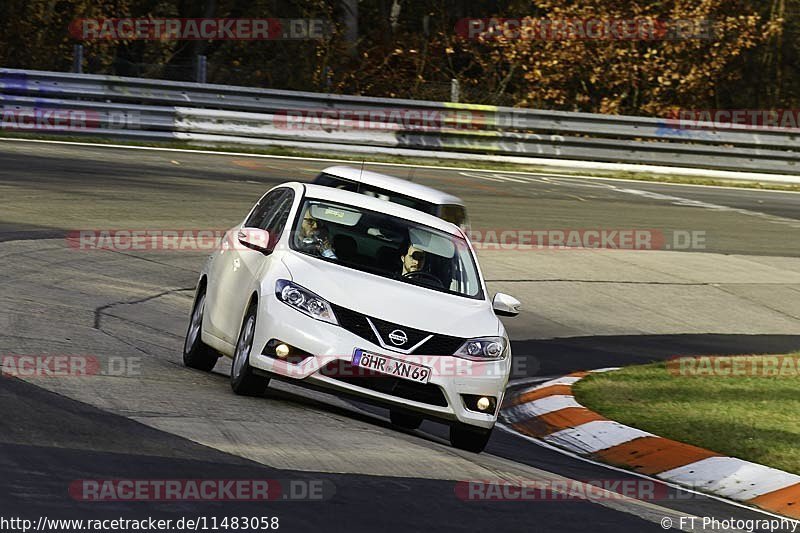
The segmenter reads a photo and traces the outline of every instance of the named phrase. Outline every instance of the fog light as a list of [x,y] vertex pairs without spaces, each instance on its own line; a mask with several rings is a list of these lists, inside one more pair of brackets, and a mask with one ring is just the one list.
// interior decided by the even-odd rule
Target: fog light
[[288,356],[290,351],[289,347],[285,344],[278,344],[275,349],[275,353],[277,357],[282,358],[282,359],[287,357]]
[[477,404],[476,404],[479,410],[483,411],[487,410],[490,406],[491,403],[488,397],[482,397],[477,400]]

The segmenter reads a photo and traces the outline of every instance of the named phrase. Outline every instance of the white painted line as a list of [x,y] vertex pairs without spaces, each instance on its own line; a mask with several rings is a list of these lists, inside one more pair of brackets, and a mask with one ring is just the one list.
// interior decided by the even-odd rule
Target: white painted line
[[504,180],[502,179],[489,176],[471,176],[478,179],[481,179],[496,182],[504,182]]
[[[553,184],[558,180],[552,180],[547,178],[560,178],[574,182],[572,185],[605,189],[610,186],[595,185],[588,183],[582,184],[578,180],[623,182],[630,183],[647,184],[682,187],[707,188],[729,190],[739,190],[769,192],[795,194],[800,194],[800,191],[786,190],[760,189],[746,187],[742,187],[719,185],[708,185],[688,183],[682,183],[655,181],[636,179],[616,178],[576,174],[572,175],[552,173],[549,172],[543,173],[519,171],[508,171],[504,170],[500,172],[511,173],[516,173],[534,176],[540,176],[542,180],[546,180]],[[476,172],[489,172],[488,170],[484,170],[476,169]]]
[[[514,175],[514,177],[506,175],[502,172],[496,172],[484,170],[479,170],[475,172],[459,172],[462,176],[499,182],[511,182],[527,184],[532,180],[538,181],[537,178]],[[485,175],[488,172],[492,173]]]
[[[541,377],[521,378],[514,380],[509,381],[507,385],[507,389],[518,386],[522,386],[532,384],[537,384],[549,381],[558,377],[556,376],[549,376],[545,377]],[[532,387],[534,388],[527,389],[523,392],[529,392],[537,387]]]
[[800,521],[796,520],[761,509],[730,500],[717,495],[703,492],[668,481],[650,476],[597,461],[553,445],[533,437],[521,433],[503,423],[498,421],[497,426],[503,431],[548,450],[556,452],[576,460],[626,475],[649,480],[687,493],[692,494],[756,513],[778,519],[786,519],[791,523],[800,525]]
[[589,371],[592,373],[601,373],[613,371],[620,370],[621,367],[609,367],[607,368],[602,368]]
[[[532,383],[536,383],[536,385],[516,392],[513,396],[517,397],[541,389],[554,385],[571,385],[581,378],[567,377],[560,377],[558,378],[539,379],[537,378],[529,381],[527,380],[519,380],[519,384],[524,384],[528,382]],[[510,382],[508,386],[512,386]]]
[[557,385],[571,385],[582,379],[582,377],[565,376],[560,378],[555,379],[542,384],[542,388],[546,386]]
[[731,457],[711,457],[661,473],[657,477],[681,484],[689,485],[701,490],[710,491],[725,497],[741,501],[746,501],[767,493],[800,483],[800,476],[754,463]]
[[[13,142],[69,145],[102,148],[126,149],[183,153],[192,153],[214,155],[290,160],[361,164],[366,159],[353,160],[318,157],[286,156],[266,154],[258,154],[229,151],[173,148],[153,146],[142,146],[54,140],[9,138],[0,137],[0,142]],[[648,183],[667,186],[713,188],[744,191],[752,193],[767,193],[800,194],[800,191],[773,190],[757,188],[663,182],[653,182],[645,180],[638,180],[574,174],[566,174],[562,175],[546,172],[539,173],[531,171],[502,170],[502,173],[535,176],[562,176],[566,178],[578,180],[594,180],[644,184]],[[498,172],[490,169],[475,169],[459,167],[370,161],[365,161],[372,165],[379,166],[477,172]],[[680,175],[680,170],[687,170],[694,171],[697,176],[704,169],[692,169],[667,167],[673,175]],[[750,174],[754,176],[761,176],[774,179],[775,175],[765,174]],[[711,172],[725,172],[733,175],[746,173],[727,171],[707,171]],[[633,172],[642,171],[647,173],[647,169],[628,169]],[[546,166],[545,160],[535,159]],[[731,179],[743,179],[742,175]],[[530,164],[536,167],[536,162]],[[710,173],[706,177],[713,177]],[[465,154],[455,154],[459,156]]]
[[517,178],[526,182],[527,183],[533,183],[546,184],[551,181],[543,177],[539,177],[534,174],[533,176],[516,176]]
[[768,221],[774,223],[787,225],[793,228],[800,228],[800,221],[793,219],[756,211],[717,204],[687,198],[631,188],[619,188],[615,187],[608,190],[657,200],[666,201],[677,206],[702,208],[722,212],[729,212],[736,213],[747,216],[757,217]]
[[510,423],[515,423],[542,415],[568,408],[576,407],[581,408],[582,406],[576,402],[573,396],[561,395],[554,395],[518,405],[508,409],[504,410],[504,415]]
[[650,433],[629,427],[614,421],[601,420],[588,422],[575,427],[562,430],[543,437],[544,441],[557,446],[561,446],[576,453],[591,454],[641,437],[654,436]]
[[[525,394],[548,387],[556,385],[571,385],[582,379],[582,377],[561,376],[563,377],[549,378],[545,380],[537,378],[529,381],[532,383],[538,383],[537,385],[519,391],[515,393],[515,396],[519,396]],[[522,384],[526,383],[526,380],[518,380],[518,383]]]

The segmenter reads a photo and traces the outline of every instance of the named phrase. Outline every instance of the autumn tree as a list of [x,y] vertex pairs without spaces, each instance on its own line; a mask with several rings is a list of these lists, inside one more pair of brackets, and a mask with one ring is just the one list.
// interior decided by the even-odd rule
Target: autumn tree
[[[720,105],[718,96],[724,88],[755,82],[742,79],[741,56],[758,45],[768,41],[780,32],[780,17],[765,21],[754,8],[738,0],[701,0],[689,3],[676,0],[655,3],[642,0],[622,3],[594,0],[571,1],[535,0],[538,17],[525,17],[519,28],[500,22],[483,34],[478,45],[462,44],[464,50],[472,54],[489,70],[500,71],[512,86],[518,105],[529,107],[615,113],[656,115],[687,107],[716,107]],[[575,21],[575,28],[582,29],[580,21],[597,20],[609,22],[613,28],[615,21],[636,21],[651,22],[656,31],[650,34],[642,33],[643,38],[628,38],[609,33],[603,38],[585,38],[580,34],[572,36],[542,29],[542,21]]]

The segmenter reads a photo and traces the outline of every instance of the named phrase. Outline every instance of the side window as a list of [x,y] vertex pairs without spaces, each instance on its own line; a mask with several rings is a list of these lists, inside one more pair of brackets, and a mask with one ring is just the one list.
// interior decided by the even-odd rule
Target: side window
[[286,225],[293,202],[294,196],[294,191],[286,189],[280,201],[277,204],[272,214],[268,219],[263,229],[268,231],[273,244],[277,242],[281,235]]
[[269,193],[261,199],[252,213],[245,223],[246,227],[260,228],[268,231],[270,235],[271,248],[277,243],[284,228],[287,223],[294,197],[294,190],[282,188]]
[[285,193],[286,189],[278,189],[263,196],[259,201],[245,223],[245,227],[258,228],[263,228],[265,223],[274,211]]

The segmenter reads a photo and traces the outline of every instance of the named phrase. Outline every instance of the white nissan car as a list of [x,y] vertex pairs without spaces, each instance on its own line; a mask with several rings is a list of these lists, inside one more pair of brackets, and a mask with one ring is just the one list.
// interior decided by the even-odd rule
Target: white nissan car
[[189,367],[210,371],[221,354],[232,357],[231,386],[236,394],[261,395],[272,377],[325,389],[388,407],[393,424],[409,429],[417,428],[424,418],[449,423],[451,445],[478,452],[484,448],[495,423],[511,367],[511,351],[507,334],[497,315],[515,316],[520,303],[512,297],[499,293],[490,299],[471,245],[460,228],[430,214],[368,196],[324,186],[290,182],[267,191],[241,224],[230,230],[205,265],[200,276],[184,349],[184,362]]

